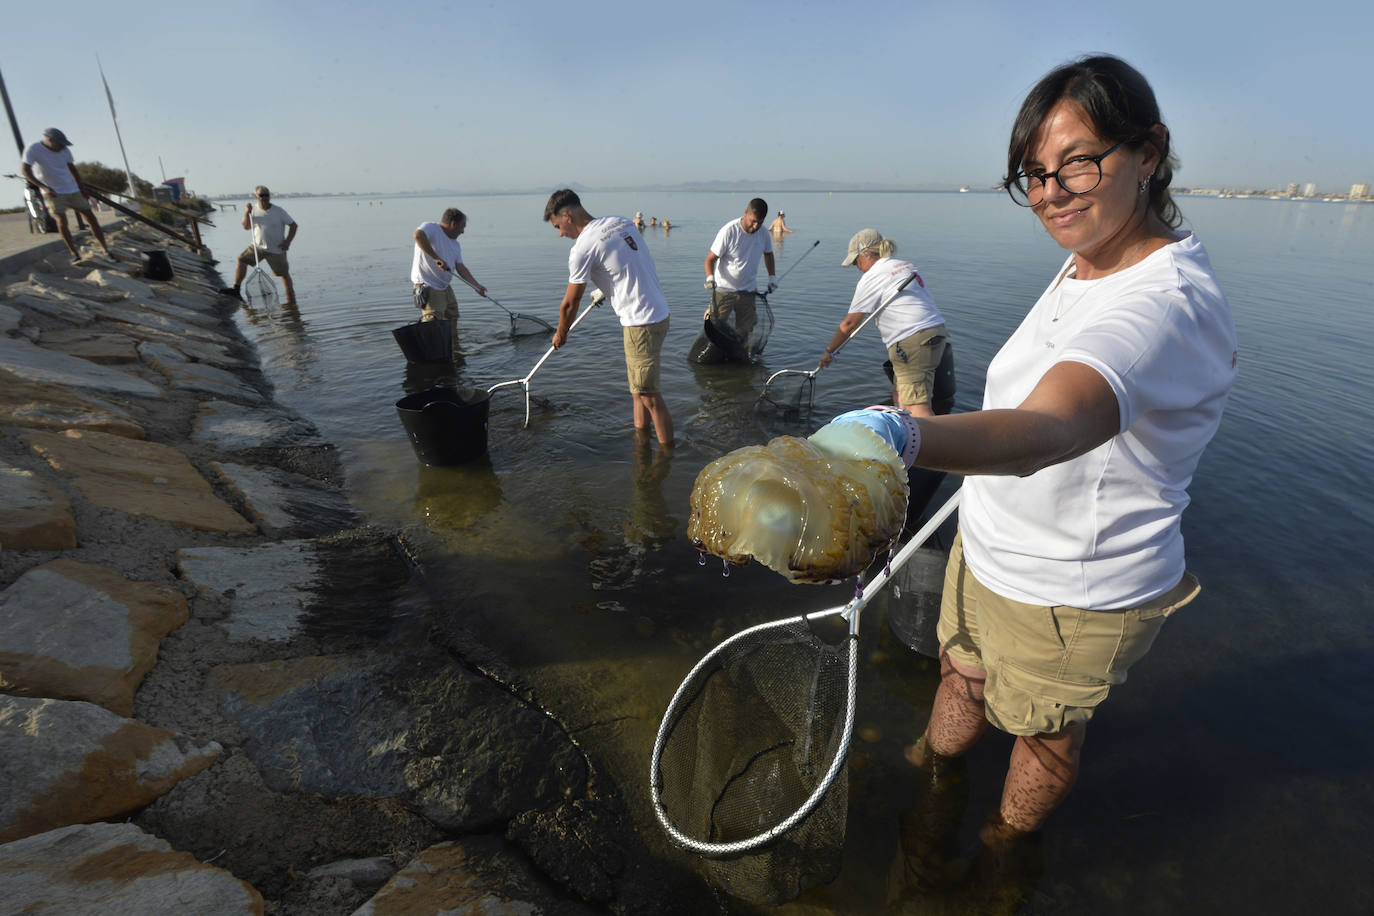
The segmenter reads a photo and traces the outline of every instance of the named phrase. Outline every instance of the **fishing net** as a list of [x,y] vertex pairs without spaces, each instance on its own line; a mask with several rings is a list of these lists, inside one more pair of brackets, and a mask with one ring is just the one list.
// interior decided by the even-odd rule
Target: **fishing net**
[[789,422],[794,422],[809,414],[814,406],[815,370],[781,370],[768,379],[755,404],[756,410],[772,412]]
[[703,329],[689,351],[689,359],[700,364],[731,362],[746,363],[756,361],[763,351],[774,327],[774,316],[765,294],[713,290],[711,300],[703,317]]
[[515,337],[551,333],[556,329],[550,324],[544,320],[535,316],[518,313],[510,313],[510,336]]
[[245,280],[242,286],[245,296],[250,303],[260,306],[272,306],[278,303],[278,296],[276,285],[266,272],[259,267],[255,267]]
[[[847,811],[847,776],[844,764],[852,718],[855,639],[847,634],[834,644],[820,636],[815,621],[796,618],[750,629],[717,648],[683,684],[665,718],[655,756],[657,782],[653,786],[661,817],[678,842],[710,858],[706,869],[733,896],[758,904],[782,903],[838,875]],[[744,851],[730,850],[729,843],[749,847]],[[724,847],[703,849],[696,844]]]

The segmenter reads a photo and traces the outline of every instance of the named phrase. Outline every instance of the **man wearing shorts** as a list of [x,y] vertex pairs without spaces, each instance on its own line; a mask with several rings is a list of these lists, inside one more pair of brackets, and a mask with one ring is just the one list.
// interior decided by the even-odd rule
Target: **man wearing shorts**
[[759,231],[767,212],[766,202],[760,198],[750,200],[742,217],[725,224],[717,233],[704,261],[705,287],[712,292],[712,300],[705,317],[712,322],[724,322],[733,312],[735,331],[741,340],[747,342],[757,323],[757,272],[760,260],[764,261],[769,277],[767,293],[776,287],[774,254],[770,235]]
[[264,186],[258,186],[254,192],[256,203],[246,204],[241,224],[244,229],[252,231],[252,243],[238,256],[233,287],[225,292],[238,296],[243,279],[249,267],[264,260],[282,281],[286,294],[285,305],[297,305],[286,253],[297,231],[297,225],[283,208],[272,205],[270,191]]
[[82,188],[82,181],[69,148],[72,144],[60,129],[50,128],[44,131],[43,139],[26,147],[22,159],[22,173],[28,181],[42,189],[46,203],[57,224],[59,233],[69,250],[75,262],[82,258],[74,243],[66,218],[65,211],[71,209],[84,216],[89,223],[93,235],[108,257],[114,258]]
[[629,389],[632,396],[634,425],[637,436],[647,437],[651,422],[660,444],[671,448],[674,438],[672,420],[660,390],[661,352],[669,324],[669,310],[652,258],[643,239],[631,220],[617,216],[593,218],[583,207],[577,194],[568,188],[554,192],[546,205],[543,220],[551,223],[561,237],[575,240],[569,256],[569,282],[560,307],[560,320],[552,343],[555,349],[564,345],[588,281],[609,297],[622,326]]
[[412,233],[415,242],[411,274],[412,288],[415,305],[422,310],[421,321],[452,320],[455,345],[459,312],[456,297],[452,287],[452,278],[455,273],[471,284],[479,296],[485,296],[485,287],[478,283],[462,261],[461,247],[457,239],[466,229],[466,216],[455,207],[444,210],[439,222],[424,222]]

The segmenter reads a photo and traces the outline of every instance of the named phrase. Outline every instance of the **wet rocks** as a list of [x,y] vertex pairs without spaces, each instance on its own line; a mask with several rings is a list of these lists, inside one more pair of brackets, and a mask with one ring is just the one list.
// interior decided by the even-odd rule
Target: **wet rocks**
[[220,754],[221,746],[214,742],[199,745],[169,731],[124,718],[91,703],[0,695],[0,842],[6,842],[57,827],[124,815],[140,809],[182,779],[205,768]]
[[547,714],[525,705],[489,680],[436,656],[394,656],[319,657],[216,668],[211,676],[226,712],[248,736],[245,747],[270,787],[280,791],[305,791],[331,798],[360,796],[400,798],[442,829],[463,832],[491,829],[528,810],[547,808],[583,791],[587,770],[580,752]]
[[132,824],[92,824],[66,827],[0,845],[0,898],[9,912],[114,913],[175,913],[181,916],[232,916],[239,913],[260,916],[264,911],[263,900],[255,889],[221,869],[199,863],[187,853],[174,851],[166,842],[147,834]]
[[0,548],[44,551],[68,549],[76,546],[75,522],[72,516],[70,504],[65,495],[31,472],[0,461]]

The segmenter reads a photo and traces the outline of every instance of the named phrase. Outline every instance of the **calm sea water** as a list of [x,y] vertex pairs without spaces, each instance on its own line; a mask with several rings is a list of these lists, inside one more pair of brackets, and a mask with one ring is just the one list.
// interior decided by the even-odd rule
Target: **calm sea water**
[[[415,320],[408,280],[414,227],[456,204],[470,216],[463,246],[467,266],[506,307],[555,321],[570,245],[540,220],[545,195],[280,199],[301,228],[291,254],[300,310],[240,313],[280,399],[311,418],[342,451],[352,497],[376,523],[406,530],[421,546],[429,581],[447,609],[439,620],[398,621],[395,638],[464,626],[520,667],[546,702],[605,755],[642,815],[653,730],[674,686],[710,644],[753,621],[844,603],[848,587],[797,587],[756,566],[722,577],[715,561],[702,568],[684,535],[689,491],[698,470],[726,450],[809,429],[752,408],[768,374],[781,368],[809,369],[846,307],[859,273],[838,266],[850,234],[871,225],[920,266],[956,343],[959,410],[979,406],[985,366],[1060,265],[1064,255],[1027,214],[999,194],[768,194],[796,230],[778,249],[779,272],[797,266],[772,298],[777,325],[759,367],[698,367],[685,361],[705,304],[701,262],[717,228],[744,211],[746,194],[586,193],[591,213],[669,217],[674,229],[645,231],[674,315],[665,350],[665,392],[680,442],[673,457],[635,451],[616,320],[607,308],[589,318],[533,379],[534,418],[526,430],[518,388],[493,395],[488,460],[456,469],[425,469],[416,462],[392,404],[405,393],[447,379],[406,365],[389,331]],[[1232,304],[1241,341],[1241,373],[1218,436],[1201,463],[1184,523],[1189,559],[1204,595],[1175,619],[1093,724],[1078,788],[1048,825],[1045,874],[1029,911],[1050,913],[1290,912],[1299,908],[1374,911],[1368,868],[1374,807],[1374,744],[1367,724],[1374,699],[1374,590],[1368,570],[1374,507],[1367,494],[1374,363],[1364,353],[1374,331],[1374,205],[1183,198],[1183,212],[1206,245]],[[898,811],[911,803],[911,776],[899,753],[923,728],[935,682],[931,667],[866,619],[864,684],[846,859],[841,879],[805,899],[825,911],[881,912]],[[510,338],[505,311],[461,290],[459,383],[483,387],[525,375],[548,347],[547,336]],[[886,396],[878,336],[868,328],[817,381],[815,422]],[[971,756],[975,794],[968,835],[997,798],[1009,743],[993,734]],[[226,213],[207,239],[228,268],[247,236]],[[931,912],[963,912],[957,899],[931,898]],[[645,821],[645,840],[659,845],[656,826]]]

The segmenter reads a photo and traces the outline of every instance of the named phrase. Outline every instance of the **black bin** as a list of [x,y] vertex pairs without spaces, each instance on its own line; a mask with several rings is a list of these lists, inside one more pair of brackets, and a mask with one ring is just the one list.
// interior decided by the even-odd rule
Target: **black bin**
[[426,465],[435,466],[459,464],[478,458],[486,452],[489,397],[485,390],[476,388],[457,388],[440,386],[406,396],[396,402],[396,409],[418,459]]
[[174,273],[170,260],[165,250],[161,249],[144,250],[146,260],[142,272],[144,278],[162,281],[169,281],[173,279]]
[[452,320],[442,319],[427,322],[419,322],[394,329],[392,333],[408,362],[421,363],[453,359]]

